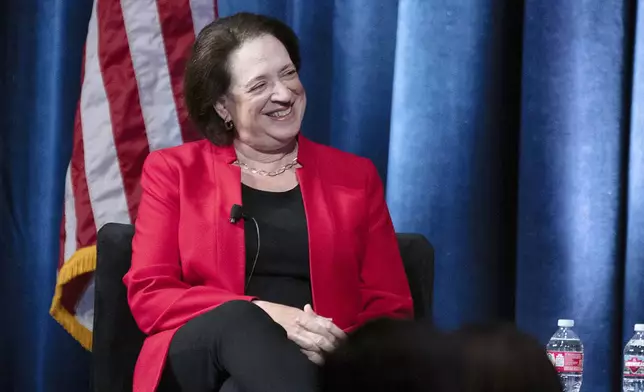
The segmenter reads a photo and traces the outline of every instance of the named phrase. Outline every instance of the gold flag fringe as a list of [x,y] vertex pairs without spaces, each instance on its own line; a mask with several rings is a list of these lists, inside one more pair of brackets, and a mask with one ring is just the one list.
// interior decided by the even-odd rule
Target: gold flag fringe
[[80,323],[62,304],[63,287],[72,280],[82,275],[94,272],[96,268],[97,253],[96,246],[91,246],[79,249],[65,262],[58,273],[54,296],[52,302],[49,313],[57,322],[61,324],[66,331],[83,346],[86,350],[91,351],[92,347],[92,332]]

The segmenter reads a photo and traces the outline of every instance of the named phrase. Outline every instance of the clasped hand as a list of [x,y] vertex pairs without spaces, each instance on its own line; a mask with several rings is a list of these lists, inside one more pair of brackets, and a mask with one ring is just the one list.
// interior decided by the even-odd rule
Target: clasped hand
[[264,301],[254,301],[254,303],[265,311],[274,321],[282,326],[286,330],[288,338],[300,346],[302,352],[313,362],[317,364],[323,364],[323,353],[333,351],[346,336],[344,332],[333,323],[331,319],[320,316],[315,313],[310,305],[306,305],[303,310],[292,307]]

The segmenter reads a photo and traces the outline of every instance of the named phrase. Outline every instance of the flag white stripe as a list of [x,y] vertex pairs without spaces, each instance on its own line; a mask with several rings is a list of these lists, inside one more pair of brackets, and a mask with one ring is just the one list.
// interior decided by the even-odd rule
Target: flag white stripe
[[139,92],[141,107],[149,144],[150,151],[178,145],[183,143],[168,67],[164,43],[156,1],[152,0],[121,0],[125,29],[127,34],[131,57]]
[[113,134],[108,101],[100,68],[98,49],[98,25],[97,6],[95,1],[88,29],[86,48],[85,76],[83,83],[80,100],[80,113],[82,128],[87,185],[97,231],[108,222],[130,223],[128,207]]
[[215,14],[214,1],[190,0],[190,5],[193,24],[195,34],[195,38],[203,28],[208,24],[214,20]]
[[94,309],[95,287],[95,279],[93,275],[89,282],[76,305],[75,310],[75,316],[79,323],[89,330],[93,330]]
[[65,234],[64,246],[63,250],[64,260],[68,260],[76,250],[76,235],[77,219],[75,209],[75,201],[72,184],[71,173],[71,162],[68,166],[65,181],[65,193],[64,210],[65,222],[64,226]]

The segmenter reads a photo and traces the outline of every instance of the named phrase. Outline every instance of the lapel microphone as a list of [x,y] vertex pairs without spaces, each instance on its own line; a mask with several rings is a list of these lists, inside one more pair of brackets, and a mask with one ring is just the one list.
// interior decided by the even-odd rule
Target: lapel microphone
[[243,211],[242,205],[234,204],[231,208],[229,222],[233,224],[237,223],[238,222],[243,219],[249,219],[249,218]]

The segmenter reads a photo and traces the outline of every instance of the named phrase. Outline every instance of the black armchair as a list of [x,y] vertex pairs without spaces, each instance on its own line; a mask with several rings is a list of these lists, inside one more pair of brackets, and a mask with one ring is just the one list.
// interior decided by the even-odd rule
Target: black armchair
[[[123,392],[132,390],[132,379],[134,367],[145,336],[138,328],[130,312],[122,279],[129,268],[131,260],[131,243],[135,228],[131,225],[110,223],[104,226],[99,230],[97,238],[97,266],[95,274],[95,301],[92,358],[94,392]],[[416,319],[426,320],[431,318],[434,264],[434,249],[426,238],[418,234],[398,234],[397,236],[414,303]]]

